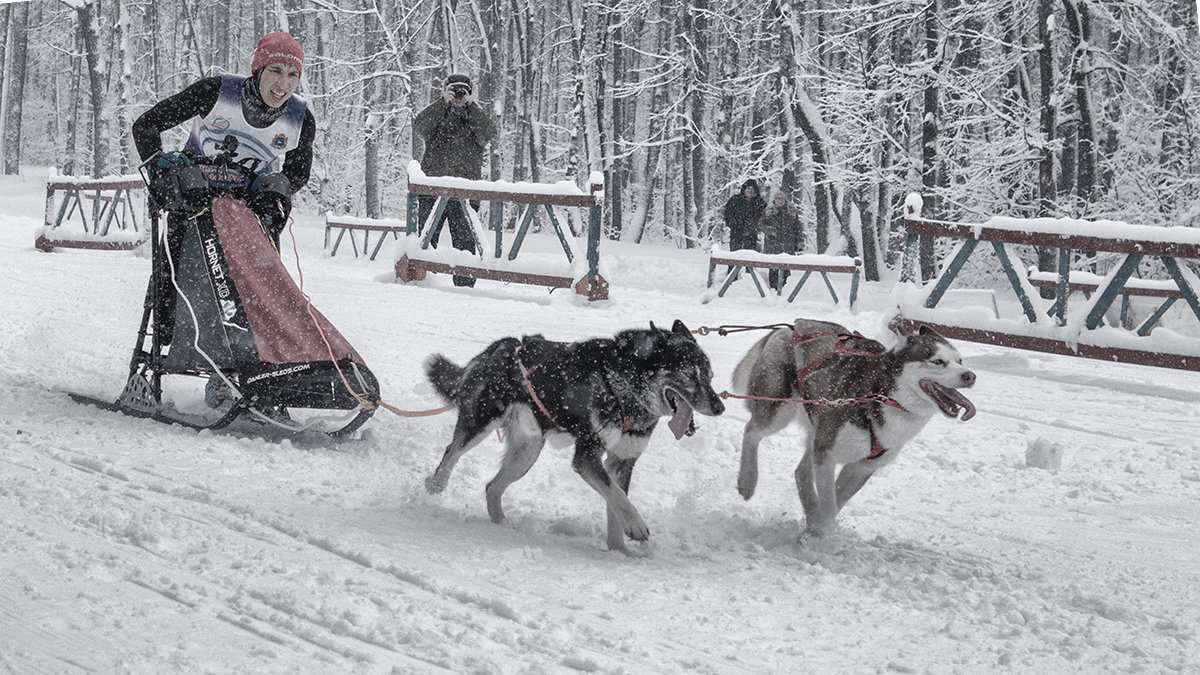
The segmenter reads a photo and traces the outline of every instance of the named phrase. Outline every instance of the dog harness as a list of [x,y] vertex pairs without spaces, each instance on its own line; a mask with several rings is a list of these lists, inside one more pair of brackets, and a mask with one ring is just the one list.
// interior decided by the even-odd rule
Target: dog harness
[[[515,351],[516,362],[522,373],[522,381],[526,390],[537,407],[554,426],[560,431],[564,433],[570,433],[562,426],[557,421],[553,416],[537,394],[533,386],[529,376],[540,367],[541,364],[536,364],[531,367],[526,367],[521,359],[520,354],[524,345],[518,345]],[[627,418],[623,421],[621,432],[623,434],[629,432],[632,428],[632,421]]]
[[[824,331],[800,335],[793,331],[792,342],[793,346],[822,337],[835,337],[836,340],[832,348],[807,365],[796,370],[796,380],[801,402],[806,405],[832,405],[836,403],[823,398],[817,399],[805,399],[804,390],[804,379],[820,368],[825,361],[836,354],[844,354],[858,356],[875,356],[873,352],[848,347],[845,343],[852,338],[865,338],[860,334],[831,331]],[[877,401],[901,410],[907,410],[899,402],[881,391],[870,396],[850,399],[848,403],[862,403]],[[867,459],[876,459],[888,451],[878,439],[873,425],[868,421],[867,429],[871,440],[871,448]]]
[[567,430],[559,424],[538,396],[529,378],[529,377],[541,364],[536,364],[532,367],[527,368],[524,364],[520,355],[524,345],[518,345],[514,353],[518,366],[521,371],[523,383],[531,398],[538,408],[553,425],[560,431],[567,433]]

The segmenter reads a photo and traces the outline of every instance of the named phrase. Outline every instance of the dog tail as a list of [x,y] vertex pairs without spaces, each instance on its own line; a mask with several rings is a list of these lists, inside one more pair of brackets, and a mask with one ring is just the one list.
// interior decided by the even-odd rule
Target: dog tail
[[441,354],[435,354],[428,359],[425,365],[425,373],[428,380],[440,396],[449,403],[456,403],[456,397],[459,381],[465,369],[457,365]]

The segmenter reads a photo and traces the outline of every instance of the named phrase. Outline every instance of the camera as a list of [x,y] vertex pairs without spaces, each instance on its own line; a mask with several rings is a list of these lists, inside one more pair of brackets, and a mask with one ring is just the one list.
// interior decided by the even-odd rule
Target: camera
[[464,85],[458,84],[460,85],[452,85],[450,89],[452,96],[456,99],[462,99],[470,94],[470,88]]

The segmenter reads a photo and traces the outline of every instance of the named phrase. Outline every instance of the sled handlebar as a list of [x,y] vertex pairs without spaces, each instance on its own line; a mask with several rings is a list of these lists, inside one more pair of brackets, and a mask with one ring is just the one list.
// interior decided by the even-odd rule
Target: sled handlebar
[[[260,175],[256,169],[263,163],[258,158],[246,158],[234,162],[232,151],[236,149],[236,138],[218,146],[224,152],[214,157],[184,153],[158,153],[146,161],[141,167],[155,205],[155,210],[198,210],[215,198],[226,195],[230,195],[247,202],[255,197],[254,185]],[[277,181],[269,181],[263,192],[278,193],[277,199],[286,199],[290,196]]]

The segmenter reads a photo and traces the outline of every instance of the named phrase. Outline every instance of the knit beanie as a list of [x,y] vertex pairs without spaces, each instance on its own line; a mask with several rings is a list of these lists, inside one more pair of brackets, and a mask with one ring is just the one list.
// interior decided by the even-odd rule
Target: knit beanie
[[266,35],[259,40],[252,61],[251,70],[255,72],[271,64],[283,64],[293,66],[302,72],[304,54],[300,45],[290,34],[283,32],[275,32]]
[[455,84],[465,86],[468,91],[472,91],[471,79],[467,75],[459,74],[453,74],[446,78],[444,85],[447,88]]

